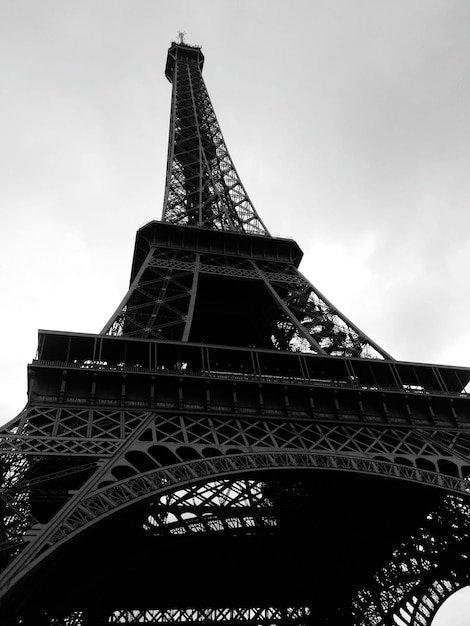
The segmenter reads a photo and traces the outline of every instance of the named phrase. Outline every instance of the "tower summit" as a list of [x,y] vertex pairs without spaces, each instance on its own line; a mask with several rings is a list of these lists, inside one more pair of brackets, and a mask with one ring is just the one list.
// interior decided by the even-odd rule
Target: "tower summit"
[[243,623],[249,625],[430,625],[437,608],[447,596],[468,582],[469,537],[470,399],[464,390],[470,379],[470,369],[396,361],[348,319],[298,271],[303,252],[293,240],[271,236],[248,197],[231,160],[202,77],[204,54],[181,39],[169,48],[165,74],[173,85],[163,220],[150,222],[137,232],[129,289],[99,335],[40,330],[38,352],[28,369],[28,404],[21,414],[0,429],[2,484],[0,511],[0,621],[7,626],[101,626],[105,624]]
[[172,96],[169,146],[164,206],[162,219],[171,223],[191,225],[218,230],[245,233],[268,235],[268,231],[256,212],[238,176],[225,143],[202,77],[204,58],[200,48],[181,43],[172,45],[168,53],[165,74],[173,85]]

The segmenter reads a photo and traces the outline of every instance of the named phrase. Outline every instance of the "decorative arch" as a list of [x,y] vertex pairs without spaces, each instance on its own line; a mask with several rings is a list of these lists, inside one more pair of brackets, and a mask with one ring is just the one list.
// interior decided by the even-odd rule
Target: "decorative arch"
[[[449,476],[407,465],[400,465],[389,461],[337,453],[320,453],[313,451],[293,451],[256,452],[195,459],[138,474],[121,472],[122,478],[113,482],[105,480],[93,491],[84,490],[85,495],[70,505],[44,528],[32,529],[31,544],[39,540],[29,559],[25,548],[21,565],[13,563],[12,574],[7,584],[10,588],[18,583],[23,577],[52,555],[56,550],[103,520],[133,505],[159,495],[168,494],[192,485],[237,476],[261,476],[265,472],[300,470],[314,470],[381,477],[439,489],[445,492],[468,496],[467,482],[461,478]],[[128,459],[124,457],[124,464],[116,467],[127,468]]]
[[83,498],[72,512],[63,520],[49,540],[51,544],[62,542],[66,537],[74,535],[96,523],[105,517],[144,499],[186,487],[196,483],[238,475],[256,473],[265,471],[297,469],[312,469],[373,475],[427,485],[450,492],[468,496],[468,484],[464,480],[415,467],[358,456],[349,456],[338,454],[322,454],[309,451],[303,452],[293,451],[291,452],[263,452],[197,459],[124,478],[114,483],[108,484]]

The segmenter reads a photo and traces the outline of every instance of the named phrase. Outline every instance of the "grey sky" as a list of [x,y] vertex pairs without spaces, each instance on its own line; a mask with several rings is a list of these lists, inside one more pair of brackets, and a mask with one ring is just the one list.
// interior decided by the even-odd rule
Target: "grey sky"
[[[187,31],[187,42],[201,44],[206,57],[204,76],[226,140],[239,173],[260,215],[273,233],[294,237],[306,252],[301,271],[349,317],[396,358],[407,360],[469,365],[470,258],[470,80],[470,3],[466,0],[256,0],[177,0],[3,0],[0,4],[0,137],[0,171],[2,327],[0,422],[10,419],[23,407],[26,397],[26,364],[35,354],[37,328],[98,332],[127,290],[136,228],[161,215],[167,144],[171,88],[163,74],[167,48],[179,29]],[[460,621],[435,621],[436,626],[469,626],[470,618],[459,609]]]

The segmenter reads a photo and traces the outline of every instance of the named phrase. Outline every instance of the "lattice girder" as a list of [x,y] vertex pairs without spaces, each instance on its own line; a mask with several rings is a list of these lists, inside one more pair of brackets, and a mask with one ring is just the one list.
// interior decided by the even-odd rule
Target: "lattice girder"
[[173,223],[192,225],[204,228],[265,235],[269,234],[253,206],[238,176],[225,143],[202,77],[202,54],[199,49],[188,46],[174,45],[169,52],[171,62],[166,75],[173,84],[166,187],[162,220]]
[[[122,412],[88,409],[88,419],[81,419],[86,409],[79,410],[72,421],[74,412],[65,406],[62,410],[65,432],[74,422],[77,436],[87,442],[86,433],[94,430],[92,414],[96,411],[97,423],[115,423],[115,433],[124,433],[124,439],[115,440],[119,445],[104,464],[96,468],[88,481],[76,494],[69,497],[63,511],[45,526],[32,528],[29,521],[28,542],[11,567],[22,574],[53,552],[55,545],[59,546],[113,514],[162,494],[176,494],[183,488],[231,476],[256,475],[263,476],[265,472],[306,469],[369,476],[374,475],[438,487],[445,491],[467,493],[466,470],[468,459],[468,436],[458,430],[434,431],[406,428],[344,424],[262,418],[225,417],[144,412],[135,411],[127,416]],[[31,426],[24,418],[8,428],[19,433],[16,437],[35,440],[38,432],[45,433],[60,432],[61,427],[56,408],[30,409]],[[272,530],[272,526],[259,521],[259,516],[239,515],[234,517],[226,513],[219,521],[222,532]],[[453,454],[453,467],[459,476],[444,475],[442,461],[447,464]],[[205,529],[216,528],[216,516],[205,520]],[[114,439],[101,429],[101,440],[108,445]],[[32,489],[34,484],[25,482],[26,489]],[[46,492],[49,477],[44,475]],[[191,461],[185,458],[191,450]],[[21,434],[20,422],[26,432]],[[42,487],[38,480],[37,490]]]
[[[376,574],[368,587],[359,592],[352,605],[344,610],[345,614],[355,613],[358,619],[357,624],[368,626],[372,623],[395,626],[429,626],[438,608],[447,597],[465,584],[468,574],[465,567],[459,572],[456,564],[460,561],[464,565],[470,549],[467,539],[470,520],[465,515],[455,529],[440,528],[429,515],[418,534],[394,553],[393,559],[383,571]],[[277,524],[276,515],[271,502],[264,497],[262,484],[239,481],[234,483],[220,481],[201,487],[197,486],[177,492],[174,497],[162,498],[154,506],[148,520],[148,529],[159,534],[179,534],[201,532],[232,532],[241,527],[234,524],[230,530],[225,527],[224,521],[228,514],[225,494],[234,494],[231,514],[241,520],[244,515],[253,518],[251,532],[263,530],[262,526],[253,514],[253,503],[256,502],[260,513],[271,525],[266,527],[273,532]],[[454,544],[450,551],[443,538],[443,534],[449,535],[449,529]],[[384,593],[390,594],[386,603]],[[453,507],[451,499],[446,506]],[[254,500],[248,496],[252,491]]]
[[[448,499],[440,507],[440,512],[428,516],[417,534],[402,545],[386,568],[376,574],[368,588],[360,591],[352,606],[352,612],[356,614],[358,619],[355,623],[367,626],[372,623],[393,626],[414,625],[429,626],[438,608],[447,597],[463,586],[468,579],[467,563],[470,549],[468,538],[470,523],[467,505],[454,499]],[[243,513],[243,505],[249,510],[255,501],[265,516],[273,506],[263,495],[262,484],[244,481],[223,482],[210,483],[202,488],[197,486],[177,492],[174,497],[162,498],[150,516],[149,528],[161,533],[166,529],[169,533],[192,532],[208,532],[221,531],[222,527],[214,528],[211,517],[208,524],[204,519],[206,511],[219,509],[219,516],[225,514],[228,493],[234,494],[232,512]],[[178,516],[178,521],[172,521],[179,507],[183,514]],[[458,523],[455,514],[456,507],[462,514]],[[272,509],[270,518],[277,526],[276,516]],[[343,614],[351,615],[351,608],[346,608]],[[157,514],[160,506],[164,513]],[[188,511],[192,512],[190,517],[185,517]],[[255,499],[250,498],[250,490]],[[459,570],[459,562],[464,566]]]
[[[5,573],[18,581],[74,539],[84,537],[101,523],[153,499],[191,485],[232,476],[258,476],[304,470],[369,479],[372,475],[384,480],[466,494],[470,437],[463,427],[468,399],[455,391],[465,384],[467,372],[360,359],[340,360],[333,357],[223,348],[216,346],[151,340],[43,333],[37,362],[31,369],[30,404],[25,412],[2,429],[5,460],[30,457],[39,470],[39,480],[18,480],[6,502],[14,522],[6,536],[9,550],[21,544],[22,549]],[[255,532],[271,537],[269,518],[257,515],[232,515],[228,513],[205,518],[202,529],[221,528],[221,535],[236,531],[243,537]],[[70,458],[78,465],[55,473],[57,480],[83,479],[78,489],[59,495],[47,464],[51,458],[58,464]],[[446,395],[428,394],[422,384],[431,385],[447,383]],[[389,392],[404,404],[398,418],[390,410]],[[252,375],[244,368],[233,379],[239,359],[241,364],[257,363]],[[153,392],[146,403],[142,385],[148,380]],[[55,499],[55,509],[42,506],[44,497]],[[17,508],[17,495],[25,493],[25,506]],[[306,412],[298,403],[305,387]],[[180,365],[173,370],[166,368],[176,362]],[[91,458],[100,462],[90,467]],[[380,380],[384,390],[376,387]]]
[[[218,503],[222,508],[231,502],[227,495],[228,491],[234,492],[233,487],[222,485],[219,480],[218,487],[213,488],[214,483],[209,481],[205,496],[201,492],[195,472],[208,469],[211,473],[205,478],[214,478],[223,476],[226,471],[228,476],[236,474],[237,461],[235,457],[210,458],[202,462],[193,462],[175,469],[174,477],[177,481],[168,492],[168,485],[172,480],[170,467],[165,468],[161,474],[160,485],[164,488],[159,491],[165,497],[163,510],[174,512],[176,507],[190,508],[204,515],[204,509],[210,507],[214,513],[214,506]],[[122,502],[129,498],[131,492],[139,498],[143,497],[148,498],[149,492],[145,485],[146,475],[140,474],[129,480],[121,481],[113,488],[106,487],[102,492],[105,496],[100,505],[98,498],[87,499],[72,516],[67,519],[62,526],[62,530],[49,540],[58,541],[60,546],[67,535],[71,537],[78,527],[97,522],[102,514],[108,515],[113,503]],[[237,501],[241,508],[245,507],[245,518],[248,511],[253,513],[252,508],[257,506],[266,507],[263,498],[259,498],[254,490],[252,499],[247,503],[249,488],[235,490],[235,496],[233,500],[233,505],[237,510]],[[295,464],[291,467],[301,467],[300,459],[306,460],[307,455],[301,455],[289,454],[284,456],[282,463]],[[262,469],[267,470],[272,470],[274,466],[272,457],[261,455],[258,460]],[[254,524],[233,526],[226,524],[222,532],[231,533],[241,528],[253,532]],[[254,469],[253,459],[242,459],[242,474]],[[335,468],[348,471],[349,476],[356,468],[350,464]],[[264,511],[264,519],[274,519],[267,507]],[[182,494],[181,489],[186,484],[188,490],[186,494]],[[273,530],[273,523],[263,526],[268,530]],[[214,530],[214,525],[206,524],[206,529]],[[226,520],[229,516],[224,512],[221,517]],[[400,586],[405,584],[402,577],[400,581]],[[153,520],[157,517],[152,509]],[[327,462],[330,470],[334,467]],[[106,475],[102,474],[101,479],[106,479]],[[155,487],[155,477],[151,478]],[[393,569],[388,568],[389,576]],[[384,620],[384,624],[393,623]],[[47,550],[42,556],[47,556]],[[421,575],[423,570],[418,568]],[[393,597],[397,596],[396,589]],[[258,484],[251,482],[251,486]],[[238,519],[242,518],[239,512]]]
[[431,513],[426,518],[419,529],[395,551],[390,562],[376,573],[367,588],[360,591],[353,603],[353,611],[356,616],[355,624],[366,626],[371,623],[386,626],[430,626],[438,609],[446,598],[469,582],[468,560],[470,556],[470,509],[467,501],[452,497],[448,497]]
[[[28,556],[32,557],[31,565],[46,545],[60,544],[69,538],[97,523],[103,518],[132,504],[161,494],[173,492],[202,480],[209,481],[218,477],[249,474],[258,471],[305,468],[354,473],[374,474],[438,486],[444,489],[466,493],[467,483],[460,479],[421,469],[373,459],[371,452],[372,438],[366,446],[367,451],[363,457],[358,456],[358,448],[364,445],[365,428],[358,432],[358,439],[354,441],[356,429],[330,428],[330,433],[316,438],[321,450],[328,449],[327,453],[314,451],[307,424],[301,424],[301,452],[296,451],[290,434],[285,454],[277,449],[268,451],[273,444],[272,433],[269,446],[260,436],[260,424],[246,423],[245,432],[239,420],[233,431],[247,442],[251,438],[263,452],[213,457],[214,438],[205,438],[201,429],[201,420],[188,420],[188,424],[177,438],[182,443],[167,447],[176,460],[179,452],[184,455],[189,446],[201,455],[200,460],[161,467],[149,433],[153,423],[161,434],[162,416],[148,416],[138,429],[143,435],[139,438],[135,433],[114,458],[94,473],[78,494],[69,500],[64,510],[36,535],[19,557],[16,566],[22,572],[27,571]],[[217,438],[220,446],[221,436],[230,432],[222,421],[218,430],[214,431],[214,420],[210,418],[206,430],[218,433]],[[397,448],[401,438],[399,433],[392,433],[395,441],[393,452],[405,453]],[[337,451],[333,453],[335,433],[340,434]],[[159,451],[165,445],[161,436],[157,439]],[[240,445],[229,435],[231,447]],[[353,453],[348,452],[347,440],[351,442]],[[191,436],[191,422],[196,429],[195,436]],[[155,470],[148,470],[150,461],[154,464]],[[428,444],[420,441],[421,450]],[[247,448],[252,450],[256,444],[252,443]],[[275,425],[271,433],[280,429]],[[41,558],[47,555],[47,551],[42,553]],[[145,465],[148,471],[142,473]],[[171,439],[176,439],[173,431]],[[205,458],[204,453],[212,455]],[[181,416],[177,419],[181,425]],[[385,440],[389,440],[391,432]]]
[[[213,341],[222,345],[255,345],[289,351],[300,351],[346,357],[391,358],[387,353],[361,331],[324,297],[297,269],[293,250],[283,261],[279,256],[279,248],[286,245],[286,241],[269,238],[257,238],[244,254],[228,254],[226,242],[218,243],[221,233],[211,233],[207,244],[202,245],[197,229],[187,229],[184,236],[157,222],[144,226],[137,238],[134,265],[140,264],[127,294],[102,331],[107,334],[187,340]],[[223,316],[227,317],[224,327],[214,336],[213,326],[223,326]],[[180,249],[173,250],[176,237]],[[220,246],[220,254],[214,253],[213,249]],[[240,242],[231,242],[239,248]]]
[[294,241],[270,236],[241,183],[226,146],[201,74],[204,57],[199,48],[180,43],[170,47],[166,71],[173,88],[163,222],[151,222],[138,230],[129,290],[100,335],[40,331],[38,356],[29,368],[28,406],[15,420],[0,428],[0,466],[3,480],[0,501],[0,619],[9,626],[96,626],[104,623],[277,624],[429,626],[440,602],[469,580],[470,369],[396,362],[319,292],[297,269],[303,253]]
[[138,610],[124,611],[126,610],[116,611],[110,618],[109,623],[114,624],[174,624],[183,622],[189,626],[209,624],[216,622],[226,624],[251,624],[255,626],[264,626],[290,624],[301,626],[311,624],[312,610],[308,607],[252,607],[248,608],[240,607],[234,608],[230,607],[222,608],[215,607],[213,608],[200,608],[152,609],[144,611]]

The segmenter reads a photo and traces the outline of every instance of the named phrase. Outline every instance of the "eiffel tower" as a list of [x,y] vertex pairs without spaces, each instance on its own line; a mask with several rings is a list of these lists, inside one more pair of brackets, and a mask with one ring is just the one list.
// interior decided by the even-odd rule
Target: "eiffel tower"
[[40,330],[37,354],[28,369],[28,404],[22,413],[1,429],[1,531],[0,623],[10,626],[82,626],[186,623],[194,626],[214,623],[260,625],[430,625],[438,607],[448,596],[469,582],[470,520],[468,476],[470,472],[470,401],[465,389],[470,379],[470,369],[396,361],[357,327],[298,271],[303,252],[293,240],[271,236],[249,199],[228,152],[202,77],[204,58],[200,48],[178,41],[169,48],[165,74],[173,86],[163,220],[150,222],[137,231],[129,290],[99,335]]

